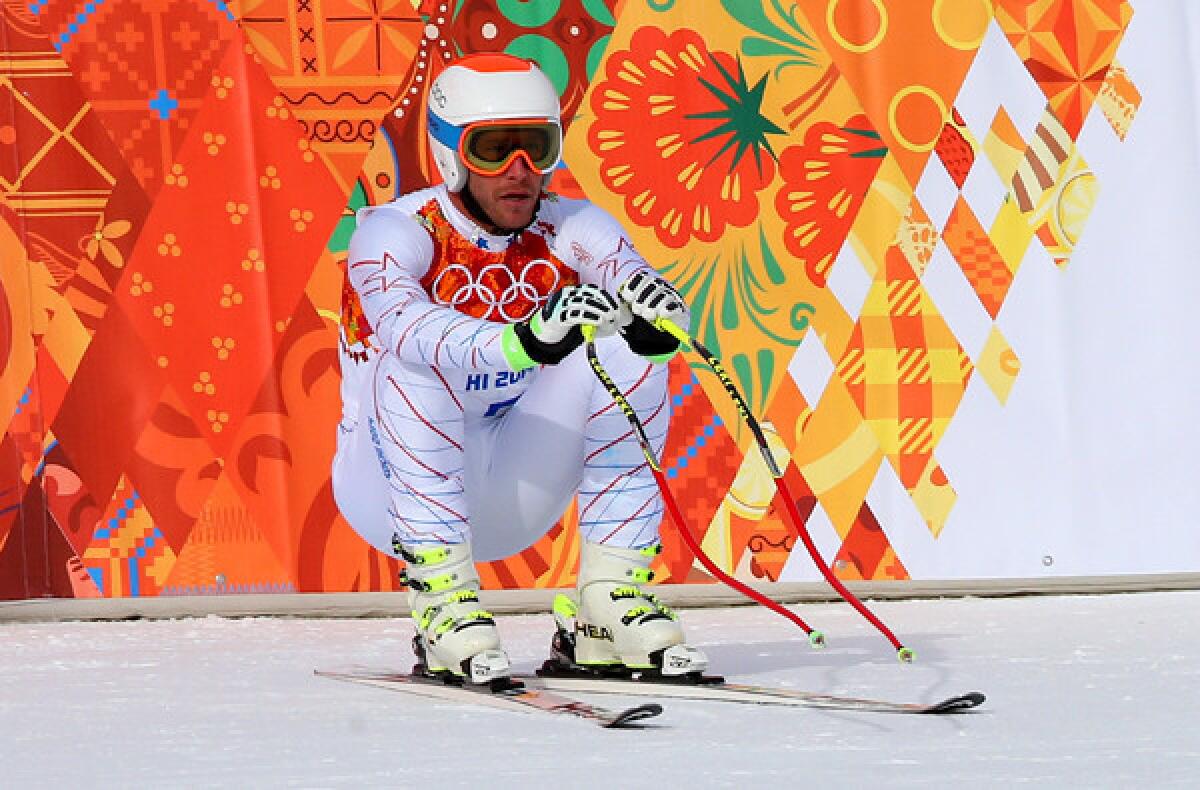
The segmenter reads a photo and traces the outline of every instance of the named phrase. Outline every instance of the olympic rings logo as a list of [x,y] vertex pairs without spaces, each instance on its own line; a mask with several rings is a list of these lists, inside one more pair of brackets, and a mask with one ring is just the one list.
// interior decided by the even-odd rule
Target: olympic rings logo
[[[546,300],[547,296],[558,287],[561,275],[559,271],[549,260],[536,259],[527,263],[517,275],[510,267],[502,263],[491,263],[474,273],[463,264],[452,263],[440,272],[429,287],[435,302],[456,308],[476,300],[487,308],[487,312],[481,317],[487,319],[497,316],[507,322],[522,320],[529,315]],[[443,280],[453,272],[467,281],[446,298],[440,293]],[[529,279],[541,267],[549,272],[551,279],[544,294]],[[507,280],[507,285],[498,292],[484,282],[490,275],[502,280]],[[530,302],[530,307],[520,315],[511,315],[510,310],[519,302]]]

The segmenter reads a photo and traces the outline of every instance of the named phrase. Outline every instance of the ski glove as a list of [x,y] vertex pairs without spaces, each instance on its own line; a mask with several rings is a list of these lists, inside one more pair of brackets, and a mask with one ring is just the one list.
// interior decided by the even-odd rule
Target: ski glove
[[647,271],[639,271],[619,287],[618,294],[624,306],[632,315],[632,319],[622,323],[620,331],[633,352],[657,362],[665,362],[679,349],[679,341],[674,336],[657,328],[654,323],[660,319],[667,319],[686,330],[690,322],[690,316],[685,302],[678,292],[665,280]]
[[616,334],[621,313],[618,303],[609,293],[593,284],[568,286],[551,293],[544,306],[525,320],[507,327],[503,336],[504,354],[515,371],[541,364],[557,364],[583,343],[582,325],[595,326],[597,338]]

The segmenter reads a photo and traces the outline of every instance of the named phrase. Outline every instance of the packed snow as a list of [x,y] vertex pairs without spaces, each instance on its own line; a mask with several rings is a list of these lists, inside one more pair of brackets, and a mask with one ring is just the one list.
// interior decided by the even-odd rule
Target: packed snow
[[[1200,591],[1119,595],[925,600],[876,602],[872,606],[917,653],[917,663],[902,666],[886,642],[845,604],[805,605],[797,611],[830,636],[827,650],[812,650],[800,630],[757,606],[683,611],[689,639],[709,653],[713,669],[737,681],[907,701],[929,701],[975,689],[989,696],[979,711],[952,716],[918,716],[664,700],[665,714],[635,730],[606,730],[576,718],[452,704],[316,677],[313,669],[352,665],[407,668],[412,625],[407,619],[185,619],[168,621],[0,623],[0,785],[7,787],[516,787],[651,788],[680,787],[965,787],[970,786],[1195,787],[1200,769],[1200,721],[1195,702],[1200,673]],[[546,653],[552,620],[541,615],[501,617],[501,631],[518,671],[532,671]],[[590,702],[616,707],[626,697],[588,696]]]

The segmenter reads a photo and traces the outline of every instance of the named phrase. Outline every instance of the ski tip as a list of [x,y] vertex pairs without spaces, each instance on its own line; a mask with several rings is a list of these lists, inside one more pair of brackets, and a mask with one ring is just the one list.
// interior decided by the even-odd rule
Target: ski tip
[[983,693],[975,691],[949,698],[928,708],[923,712],[937,714],[963,712],[978,707],[986,701],[986,697]]
[[820,631],[814,630],[809,632],[809,641],[811,646],[815,649],[824,649],[827,645],[826,635]]
[[898,659],[901,663],[910,664],[915,661],[915,652],[910,648],[902,646],[897,652]]
[[662,705],[654,703],[645,703],[622,711],[609,723],[605,727],[610,728],[619,728],[628,727],[641,721],[661,715],[663,711]]

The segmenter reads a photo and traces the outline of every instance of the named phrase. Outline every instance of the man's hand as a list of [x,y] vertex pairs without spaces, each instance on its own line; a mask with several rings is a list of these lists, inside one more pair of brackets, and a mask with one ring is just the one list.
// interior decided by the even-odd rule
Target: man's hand
[[543,307],[524,321],[510,326],[505,332],[503,338],[505,356],[516,371],[539,364],[557,364],[584,342],[582,327],[586,325],[595,326],[598,338],[617,333],[621,311],[617,301],[608,293],[594,284],[567,286],[552,293]]
[[668,319],[687,330],[689,315],[685,302],[673,286],[665,280],[645,271],[639,271],[618,288],[618,296],[627,304],[634,315],[643,319],[653,326],[658,319]]
[[530,324],[531,330],[539,341],[550,345],[560,342],[572,332],[585,325],[596,326],[596,336],[603,337],[615,334],[618,328],[619,306],[616,300],[607,292],[594,284],[568,286],[552,293],[540,312]]
[[690,322],[690,316],[685,302],[676,290],[665,280],[649,272],[639,271],[618,288],[618,294],[624,307],[632,314],[632,320],[622,322],[620,332],[634,352],[658,362],[664,362],[679,349],[679,341],[674,336],[656,327],[656,322],[661,319],[669,320],[686,331]]

